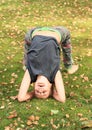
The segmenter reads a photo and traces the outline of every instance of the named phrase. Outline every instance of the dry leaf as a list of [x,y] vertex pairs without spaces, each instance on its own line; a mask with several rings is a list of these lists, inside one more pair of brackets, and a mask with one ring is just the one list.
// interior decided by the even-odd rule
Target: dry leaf
[[11,119],[17,117],[17,112],[15,111],[11,112],[10,111],[10,115],[6,118]]
[[51,110],[51,115],[56,114],[58,114],[59,111],[57,110]]
[[86,81],[89,81],[88,77],[86,76],[85,75],[83,79]]
[[36,107],[37,111],[40,111],[40,108],[38,107]]
[[69,118],[70,117],[69,114],[66,114],[66,118]]
[[9,97],[13,100],[15,100],[19,97],[15,96],[11,96]]
[[35,119],[37,121],[41,118],[38,116],[36,116]]
[[52,119],[51,118],[50,123],[53,124],[54,120]]
[[31,120],[28,120],[27,123],[28,126],[32,124]]
[[82,122],[82,127],[80,128],[92,128],[92,120],[90,120]]
[[6,126],[4,130],[10,130],[11,129],[10,126]]
[[31,124],[38,125],[39,124],[38,121],[35,121]]
[[77,95],[73,92],[70,92],[69,96],[70,94],[70,97],[73,97]]
[[31,121],[35,121],[35,117],[36,116],[32,115],[31,116],[27,118]]
[[82,113],[78,113],[78,116],[81,117],[84,115]]
[[0,109],[4,109],[5,107],[6,106],[1,106]]
[[85,117],[84,118],[80,118],[80,121],[85,121],[89,119]]
[[52,124],[52,127],[55,129],[57,129],[57,126],[54,124]]
[[45,127],[45,124],[41,124],[42,127]]
[[5,82],[1,82],[1,85],[7,85],[9,83]]

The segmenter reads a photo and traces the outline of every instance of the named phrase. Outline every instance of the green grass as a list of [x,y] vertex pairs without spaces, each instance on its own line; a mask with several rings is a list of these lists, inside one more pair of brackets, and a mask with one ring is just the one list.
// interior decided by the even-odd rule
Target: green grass
[[[56,129],[61,130],[81,130],[81,127],[84,120],[92,120],[92,1],[90,0],[60,0],[45,0],[47,1],[41,0],[1,0],[0,5],[0,29],[1,27],[0,34],[0,130],[15,130],[52,130]],[[17,101],[13,101],[10,97],[17,94],[19,89],[20,84],[23,76],[22,64],[23,52],[23,44],[24,36],[27,30],[32,27],[39,26],[57,26],[57,25],[61,26],[65,26],[70,29],[72,39],[73,53],[74,61],[79,64],[79,69],[74,75],[69,75],[63,71],[62,72],[66,92],[67,100],[65,104],[60,103],[50,98],[46,100],[36,99],[22,103],[20,103]],[[38,124],[33,124],[29,126],[27,125],[28,117],[32,115],[39,116]],[[7,117],[15,110],[17,114],[16,118],[8,119]],[[58,110],[58,113],[54,114],[51,114],[51,110]],[[92,127],[87,129],[92,130]]]

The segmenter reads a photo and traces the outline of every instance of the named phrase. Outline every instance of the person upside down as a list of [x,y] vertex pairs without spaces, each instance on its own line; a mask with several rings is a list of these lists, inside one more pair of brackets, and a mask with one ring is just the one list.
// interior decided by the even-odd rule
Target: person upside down
[[[45,99],[51,96],[58,101],[62,102],[63,103],[66,101],[65,90],[61,72],[60,69],[60,50],[62,49],[63,58],[63,62],[65,67],[66,68],[68,73],[71,74],[75,73],[78,69],[78,65],[74,65],[71,52],[71,46],[70,33],[68,29],[64,27],[60,26],[56,27],[38,27],[31,29],[26,33],[25,38],[25,53],[24,57],[25,71],[24,76],[21,83],[18,95],[16,96],[19,102],[25,101],[31,99],[35,97],[38,98]],[[30,92],[28,92],[28,90],[30,86],[31,83],[34,83],[34,90]]]

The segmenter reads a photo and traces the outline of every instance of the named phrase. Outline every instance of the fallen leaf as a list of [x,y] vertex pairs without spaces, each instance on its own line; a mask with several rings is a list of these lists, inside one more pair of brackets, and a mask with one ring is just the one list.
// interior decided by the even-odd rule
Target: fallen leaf
[[80,118],[80,121],[85,121],[89,119],[85,117],[84,118]]
[[69,118],[70,117],[69,114],[66,114],[66,118]]
[[66,126],[69,127],[70,126],[70,122],[67,122]]
[[12,100],[16,100],[17,98],[17,96],[10,96],[10,97]]
[[82,122],[82,127],[80,128],[92,128],[92,120],[90,120]]
[[69,96],[70,94],[70,97],[73,97],[77,95],[73,92],[70,92]]
[[17,116],[17,112],[15,111],[11,112],[10,111],[10,115],[6,118],[10,119],[18,117]]
[[10,130],[11,129],[10,126],[6,126],[4,130]]
[[51,115],[56,114],[58,114],[59,110],[51,110]]
[[12,78],[10,82],[12,85],[15,81],[15,78]]
[[85,75],[83,79],[86,81],[89,81],[89,78],[86,76]]
[[45,124],[41,124],[41,127],[45,127]]
[[40,108],[38,107],[36,107],[37,111],[40,111]]
[[6,106],[1,106],[0,109],[4,109],[5,107]]
[[28,127],[29,126],[32,124],[31,120],[28,120],[27,123]]
[[35,117],[36,116],[32,115],[27,118],[31,121],[35,121]]
[[50,123],[53,124],[54,120],[52,119],[51,118]]
[[9,83],[5,82],[1,82],[1,85],[7,85]]
[[81,117],[84,115],[82,113],[78,113],[78,116]]
[[41,118],[38,116],[36,116],[35,119],[37,121]]
[[38,121],[35,121],[31,124],[38,125],[39,124]]
[[52,124],[52,127],[55,129],[59,128],[54,124]]

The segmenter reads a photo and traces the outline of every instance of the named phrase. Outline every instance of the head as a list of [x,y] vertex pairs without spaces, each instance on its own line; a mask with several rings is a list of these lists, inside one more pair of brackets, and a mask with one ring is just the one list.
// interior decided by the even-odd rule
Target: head
[[40,76],[37,76],[37,80],[36,80],[35,84],[34,88],[35,86],[35,96],[38,98],[43,98],[44,99],[49,97],[51,93],[51,89],[52,85],[46,77],[42,75],[38,75]]

